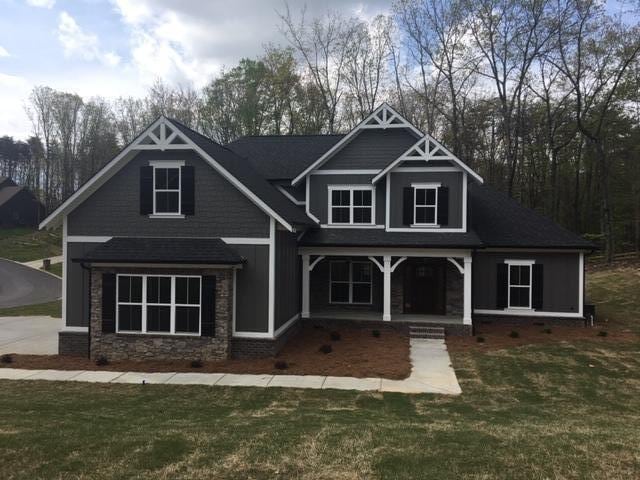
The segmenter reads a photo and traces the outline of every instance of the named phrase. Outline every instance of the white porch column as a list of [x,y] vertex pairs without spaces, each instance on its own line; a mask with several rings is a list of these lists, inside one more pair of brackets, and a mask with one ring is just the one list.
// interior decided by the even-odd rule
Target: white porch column
[[385,255],[383,258],[383,272],[384,278],[383,301],[383,321],[391,321],[391,256]]
[[463,324],[468,325],[472,324],[472,257],[464,257],[464,297],[463,320]]
[[302,318],[310,318],[309,298],[310,278],[310,255],[304,254],[302,257],[302,310],[301,314]]

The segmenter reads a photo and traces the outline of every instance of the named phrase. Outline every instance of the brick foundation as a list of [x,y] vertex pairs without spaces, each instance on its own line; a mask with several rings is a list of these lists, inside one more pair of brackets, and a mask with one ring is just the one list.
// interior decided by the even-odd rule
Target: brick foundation
[[277,355],[287,342],[294,337],[300,331],[302,321],[298,320],[291,325],[291,326],[276,339],[242,338],[235,337],[231,339],[231,356],[234,358],[255,358],[268,357]]
[[376,329],[392,329],[409,335],[409,326],[442,327],[445,331],[445,335],[456,336],[471,336],[473,333],[473,326],[471,325],[430,322],[426,323],[394,320],[387,322],[373,320],[333,319],[321,319],[306,319],[303,321],[310,325],[322,325],[327,328],[333,328],[338,329],[345,326],[351,328]]
[[586,322],[584,318],[541,317],[522,316],[502,315],[487,315],[473,314],[473,323],[477,326],[484,324],[511,325],[537,325],[560,326],[567,326],[582,327],[586,326]]
[[[233,274],[231,269],[170,270],[164,268],[161,273],[168,274],[215,275],[217,280],[216,291],[216,314],[215,337],[161,335],[163,334],[135,334],[103,333],[101,324],[102,312],[102,274],[107,272],[116,273],[115,269],[103,269],[93,268],[91,275],[91,358],[94,360],[103,355],[110,360],[219,360],[228,359],[231,330],[233,293]],[[121,273],[141,274],[150,273],[158,274],[158,270],[142,269],[124,269]]]
[[58,354],[61,355],[83,357],[89,357],[89,336],[88,332],[61,331],[58,335]]

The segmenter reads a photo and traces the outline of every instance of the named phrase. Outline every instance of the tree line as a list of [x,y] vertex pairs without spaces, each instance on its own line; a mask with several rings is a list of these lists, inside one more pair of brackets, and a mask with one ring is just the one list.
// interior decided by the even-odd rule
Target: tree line
[[279,13],[283,44],[266,46],[258,58],[244,58],[199,89],[156,82],[144,98],[88,99],[42,86],[34,89],[26,107],[33,124],[33,136],[24,142],[7,137],[0,138],[0,175],[9,175],[38,192],[49,210],[70,194],[160,114],[175,118],[224,144],[244,135],[334,133],[348,131],[383,101],[387,101],[416,126],[438,138],[494,186],[578,233],[586,234],[602,245],[609,259],[615,250],[640,249],[640,32],[637,7],[612,15],[601,1],[592,0],[396,0],[388,14],[367,20],[334,12],[308,19],[305,10],[293,11],[286,5]]

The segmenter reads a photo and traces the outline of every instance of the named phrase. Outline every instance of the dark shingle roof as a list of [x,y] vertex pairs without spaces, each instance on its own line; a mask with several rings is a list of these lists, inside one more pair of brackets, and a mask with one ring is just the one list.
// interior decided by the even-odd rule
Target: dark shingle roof
[[270,180],[293,179],[301,172],[336,144],[344,135],[292,135],[270,136],[251,136],[243,137],[225,146],[248,160],[263,177]]
[[135,238],[123,237],[115,237],[90,251],[80,258],[76,258],[72,260],[96,263],[159,263],[182,264],[233,265],[242,263],[243,259],[239,256],[237,252],[220,239],[184,238],[151,238],[139,237]]
[[307,232],[301,239],[300,244],[304,246],[348,246],[381,247],[387,246],[394,247],[411,247],[418,248],[422,247],[443,248],[472,248],[481,247],[482,243],[476,234],[472,232],[462,233],[433,233],[427,232],[423,233],[413,232],[386,232],[382,229],[325,229],[318,228]]
[[312,220],[305,214],[303,210],[296,206],[257,172],[253,168],[246,160],[229,149],[218,144],[210,139],[175,120],[169,120],[185,135],[201,148],[232,175],[286,221],[292,224],[308,225],[313,224]]
[[471,227],[478,235],[486,247],[527,248],[548,248],[591,249],[595,248],[594,244],[584,239],[578,235],[562,227],[550,219],[541,215],[533,210],[522,206],[517,201],[498,191],[485,185],[470,184],[469,191],[469,203],[471,211]]
[[7,186],[5,187],[0,187],[0,205],[2,205],[8,201],[12,198],[23,189],[23,187],[17,186]]

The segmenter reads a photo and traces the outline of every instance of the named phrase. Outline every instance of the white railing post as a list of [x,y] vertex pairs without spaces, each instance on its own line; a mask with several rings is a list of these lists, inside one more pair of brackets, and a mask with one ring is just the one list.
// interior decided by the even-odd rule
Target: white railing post
[[391,256],[385,255],[383,258],[383,272],[384,278],[383,301],[383,321],[391,321]]
[[464,299],[463,320],[463,324],[468,325],[472,324],[472,257],[464,257]]
[[310,277],[310,255],[306,254],[302,256],[302,310],[301,314],[302,318],[310,318],[309,299]]

